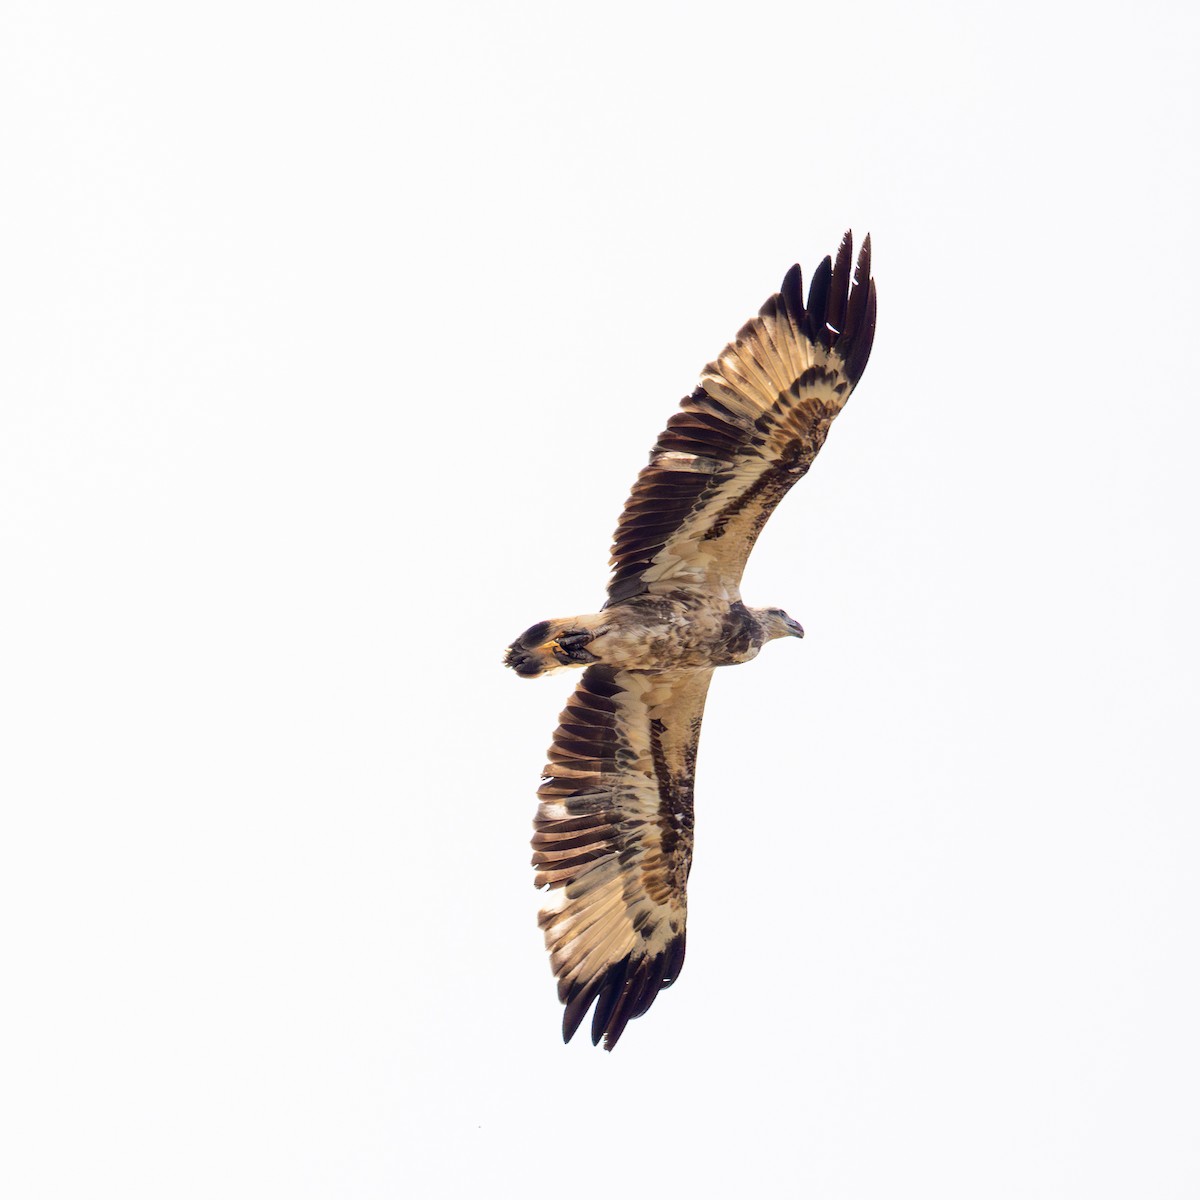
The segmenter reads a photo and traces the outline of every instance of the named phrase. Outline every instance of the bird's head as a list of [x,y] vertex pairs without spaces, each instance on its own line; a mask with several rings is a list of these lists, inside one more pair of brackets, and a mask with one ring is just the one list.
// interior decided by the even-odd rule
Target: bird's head
[[800,623],[792,618],[782,608],[768,608],[755,611],[768,640],[784,637],[804,637],[804,631]]

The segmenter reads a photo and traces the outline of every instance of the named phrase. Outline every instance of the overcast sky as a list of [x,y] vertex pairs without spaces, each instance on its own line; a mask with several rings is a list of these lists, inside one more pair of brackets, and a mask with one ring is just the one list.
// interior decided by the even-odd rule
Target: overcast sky
[[[1187,1198],[1200,1194],[1196,545],[1198,95],[1196,6],[1181,3],[666,3],[62,4],[7,1],[0,12],[0,804],[0,1093],[10,1105],[0,1189],[9,1197],[234,1198],[735,1195],[842,1199]],[[808,632],[714,678],[701,745],[687,967],[609,1056],[580,1038],[565,1048],[527,858],[535,787],[569,677],[522,682],[500,667],[503,646],[534,620],[595,609],[603,598],[609,537],[629,486],[674,404],[797,260],[808,274],[848,227],[873,236],[880,322],[871,363],[815,466],[765,530],[743,584],[748,603],[785,605]]]

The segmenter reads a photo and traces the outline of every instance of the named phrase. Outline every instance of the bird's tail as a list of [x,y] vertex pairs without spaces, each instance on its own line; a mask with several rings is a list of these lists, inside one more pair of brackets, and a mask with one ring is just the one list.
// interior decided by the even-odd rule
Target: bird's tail
[[586,647],[600,631],[596,625],[604,619],[598,614],[590,617],[575,617],[563,620],[539,622],[525,631],[506,650],[504,663],[522,677],[533,678],[567,667],[584,666],[599,661],[599,657]]

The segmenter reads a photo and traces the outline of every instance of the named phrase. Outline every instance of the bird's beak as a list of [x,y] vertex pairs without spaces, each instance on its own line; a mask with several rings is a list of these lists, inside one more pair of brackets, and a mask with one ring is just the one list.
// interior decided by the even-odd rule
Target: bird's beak
[[784,620],[791,635],[798,638],[804,638],[804,630],[798,621],[789,617]]

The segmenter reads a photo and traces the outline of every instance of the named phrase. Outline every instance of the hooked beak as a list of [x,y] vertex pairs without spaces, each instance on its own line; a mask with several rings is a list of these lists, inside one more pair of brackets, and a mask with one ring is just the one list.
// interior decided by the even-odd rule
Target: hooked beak
[[786,616],[785,623],[791,636],[802,638],[804,637],[804,630],[800,623],[792,618]]

